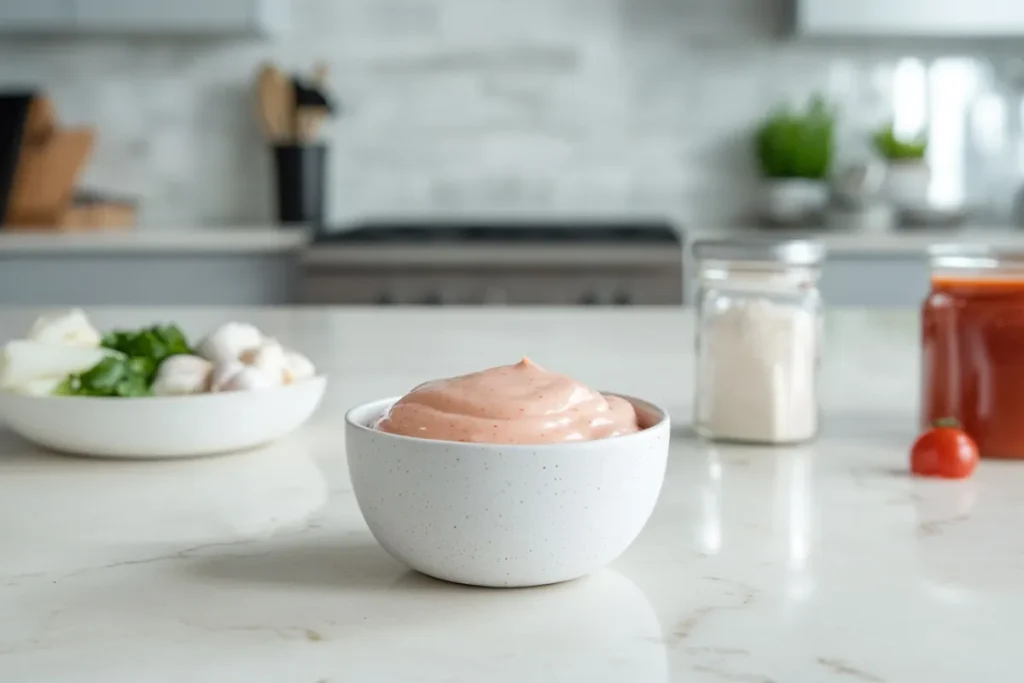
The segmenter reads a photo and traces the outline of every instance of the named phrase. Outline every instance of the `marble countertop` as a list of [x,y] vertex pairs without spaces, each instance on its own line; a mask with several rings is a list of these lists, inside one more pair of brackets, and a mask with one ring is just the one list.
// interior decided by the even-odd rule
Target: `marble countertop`
[[240,226],[236,227],[178,228],[98,231],[90,232],[24,232],[0,230],[0,254],[126,254],[150,253],[165,254],[207,254],[289,252],[304,248],[309,240],[307,232],[300,229],[283,229],[272,226]]
[[[613,565],[583,580],[540,589],[484,590],[445,584],[409,572],[375,544],[358,512],[346,470],[341,413],[353,403],[403,392],[422,380],[517,360],[522,354],[597,386],[646,397],[667,407],[677,423],[686,423],[692,400],[692,319],[687,312],[655,310],[305,310],[100,310],[93,315],[103,327],[175,319],[194,334],[226,319],[249,319],[310,354],[332,379],[318,416],[301,433],[258,451],[207,459],[172,462],[107,462],[48,455],[0,431],[0,680],[21,683],[189,683],[510,681],[821,683],[1017,682],[1024,659],[1015,637],[1024,604],[1024,541],[1017,530],[1024,511],[1024,464],[985,461],[969,482],[914,480],[904,472],[916,415],[918,319],[913,312],[835,311],[826,320],[828,343],[822,368],[824,433],[813,446],[773,449],[701,444],[681,430],[674,435],[667,477],[657,510],[637,542]],[[0,335],[15,336],[33,319],[33,311],[0,311]]]

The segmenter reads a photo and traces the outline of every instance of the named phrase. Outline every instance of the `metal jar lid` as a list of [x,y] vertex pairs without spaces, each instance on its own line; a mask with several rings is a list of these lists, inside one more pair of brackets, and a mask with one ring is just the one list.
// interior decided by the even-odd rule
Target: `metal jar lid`
[[750,239],[748,240],[698,240],[693,245],[693,256],[699,260],[711,260],[774,263],[797,266],[818,266],[825,258],[825,247],[819,243],[806,240],[772,240]]

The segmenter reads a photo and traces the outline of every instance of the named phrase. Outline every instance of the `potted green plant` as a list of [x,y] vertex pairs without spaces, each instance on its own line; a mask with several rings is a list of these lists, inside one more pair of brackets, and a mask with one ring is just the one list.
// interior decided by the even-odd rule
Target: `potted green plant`
[[909,138],[897,135],[892,125],[887,125],[874,133],[872,140],[876,152],[885,160],[887,167],[884,193],[891,203],[900,208],[908,208],[919,207],[926,203],[931,179],[930,168],[926,160],[928,145],[927,133],[922,133]]
[[835,115],[833,109],[821,95],[814,95],[802,110],[794,110],[785,107],[775,110],[758,127],[755,137],[757,158],[764,183],[763,211],[770,220],[783,223],[801,222],[818,216],[828,203],[828,180],[833,158]]

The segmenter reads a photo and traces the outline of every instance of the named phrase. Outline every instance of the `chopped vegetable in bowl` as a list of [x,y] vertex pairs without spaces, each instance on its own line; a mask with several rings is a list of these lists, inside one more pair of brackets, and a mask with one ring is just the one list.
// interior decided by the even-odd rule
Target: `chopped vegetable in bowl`
[[35,395],[48,395],[132,398],[257,389],[291,384],[315,376],[315,369],[307,357],[266,336],[251,324],[229,322],[219,327],[193,347],[183,330],[173,324],[158,324],[135,330],[117,330],[101,335],[91,324],[83,311],[77,309],[57,316],[40,318],[32,327],[27,339],[10,341],[4,348],[0,363],[0,389]]
[[161,363],[171,356],[192,353],[185,335],[176,325],[156,325],[136,331],[116,331],[103,335],[101,343],[102,347],[116,351],[119,355],[110,355],[83,373],[70,375],[60,383],[54,393],[62,395],[138,397],[153,395],[151,388]]

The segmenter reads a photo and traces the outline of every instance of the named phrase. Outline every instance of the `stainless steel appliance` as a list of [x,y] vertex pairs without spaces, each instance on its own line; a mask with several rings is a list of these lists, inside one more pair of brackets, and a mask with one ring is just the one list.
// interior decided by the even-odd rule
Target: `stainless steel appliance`
[[680,305],[683,300],[683,240],[668,221],[537,220],[500,220],[444,221],[373,221],[342,231],[320,234],[303,256],[301,301],[312,304],[422,305]]

